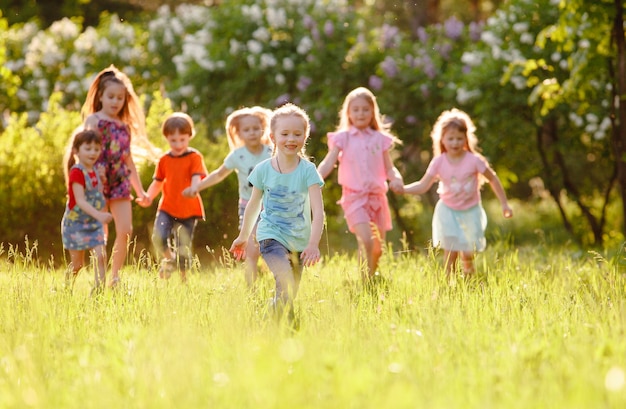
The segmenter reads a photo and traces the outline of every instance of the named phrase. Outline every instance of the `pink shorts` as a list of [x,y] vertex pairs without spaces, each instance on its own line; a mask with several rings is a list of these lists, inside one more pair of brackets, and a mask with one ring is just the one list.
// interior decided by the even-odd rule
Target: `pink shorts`
[[369,224],[371,222],[375,223],[380,232],[386,232],[392,229],[391,216],[386,195],[386,193],[367,193],[357,192],[347,188],[342,188],[342,197],[339,203],[344,211],[344,216],[348,225],[350,232],[354,233],[354,226],[363,223]]

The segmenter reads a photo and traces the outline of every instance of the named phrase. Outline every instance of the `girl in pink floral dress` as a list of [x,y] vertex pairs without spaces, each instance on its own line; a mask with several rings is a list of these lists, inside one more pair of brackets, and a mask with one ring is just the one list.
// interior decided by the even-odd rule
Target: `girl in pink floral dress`
[[82,113],[85,118],[85,129],[98,131],[102,138],[102,153],[96,165],[103,176],[104,186],[103,192],[109,210],[113,216],[116,234],[112,256],[112,272],[109,286],[114,287],[120,282],[119,272],[126,259],[128,244],[132,231],[131,185],[138,197],[137,201],[148,204],[150,200],[141,183],[131,152],[131,138],[145,138],[145,118],[138,98],[128,77],[112,65],[100,72],[93,81],[82,109]]

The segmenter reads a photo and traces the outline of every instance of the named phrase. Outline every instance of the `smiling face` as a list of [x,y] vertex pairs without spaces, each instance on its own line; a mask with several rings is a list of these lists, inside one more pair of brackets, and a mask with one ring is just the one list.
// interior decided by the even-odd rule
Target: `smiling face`
[[245,115],[239,119],[237,134],[244,143],[247,149],[254,152],[261,144],[261,140],[264,133],[263,125],[260,119],[253,115]]
[[361,97],[358,97],[350,102],[348,109],[348,116],[351,124],[357,128],[361,130],[365,129],[371,126],[372,121],[374,114],[374,110],[370,103],[366,99]]
[[104,114],[112,118],[117,118],[126,103],[127,93],[126,89],[123,84],[111,81],[105,87],[100,97],[100,101],[102,105],[101,109]]
[[455,127],[452,126],[445,130],[442,136],[441,142],[442,148],[442,152],[446,152],[451,157],[459,157],[463,155],[466,150],[469,150],[468,145],[466,133],[462,131]]
[[271,137],[278,152],[287,156],[296,155],[301,152],[307,137],[307,131],[305,121],[303,118],[297,115],[283,115],[275,119]]
[[175,129],[174,131],[165,136],[169,144],[171,153],[174,156],[179,156],[187,152],[189,146],[190,140],[192,136],[188,133],[181,132],[179,129]]
[[79,163],[85,167],[86,169],[91,170],[95,164],[100,155],[102,148],[101,144],[96,142],[86,142],[81,144],[78,148],[78,150],[74,149],[73,152],[76,156]]

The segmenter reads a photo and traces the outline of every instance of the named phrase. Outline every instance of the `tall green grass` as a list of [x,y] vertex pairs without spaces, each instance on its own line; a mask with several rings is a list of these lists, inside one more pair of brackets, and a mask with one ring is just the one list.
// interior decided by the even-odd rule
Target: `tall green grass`
[[193,272],[185,286],[175,275],[168,281],[158,279],[154,268],[145,262],[128,266],[123,273],[123,288],[92,299],[88,296],[93,274],[83,270],[72,289],[64,288],[64,271],[41,263],[25,252],[2,248],[0,256],[0,408],[490,408],[625,408],[626,404],[626,283],[623,250],[610,254],[556,251],[541,247],[515,249],[499,241],[477,258],[478,275],[470,281],[446,282],[437,252],[392,251],[389,247],[381,263],[381,272],[391,280],[386,291],[366,292],[359,283],[356,260],[349,254],[333,254],[306,271],[296,303],[300,324],[298,331],[267,313],[268,300],[272,295],[273,281],[269,273],[263,274],[253,292],[245,286],[242,267],[223,256],[221,264]]

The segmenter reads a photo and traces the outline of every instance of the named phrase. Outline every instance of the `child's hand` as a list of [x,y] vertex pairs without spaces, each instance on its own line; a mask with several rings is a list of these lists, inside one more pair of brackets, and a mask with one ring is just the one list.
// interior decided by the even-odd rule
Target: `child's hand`
[[152,203],[152,201],[149,196],[145,195],[143,196],[135,199],[135,202],[142,207],[146,208],[150,206]]
[[403,194],[404,192],[404,185],[402,180],[394,179],[389,182],[389,187],[394,193],[399,194]]
[[97,173],[100,180],[103,184],[106,183],[107,183],[106,172],[105,166],[101,165],[98,165],[96,168]]
[[198,193],[196,189],[195,191],[191,186],[189,186],[182,191],[182,195],[185,197],[190,198],[194,198],[197,194]]
[[300,258],[304,266],[312,266],[317,263],[320,259],[320,251],[318,247],[312,246],[307,246],[301,253]]
[[504,204],[502,211],[503,209],[503,216],[506,218],[510,218],[513,216],[513,212],[511,208],[510,208],[507,203],[505,206]]
[[97,220],[103,224],[107,224],[111,222],[113,219],[113,217],[111,213],[107,212],[99,212],[98,216],[96,217],[96,221]]
[[245,249],[247,244],[247,240],[245,240],[239,237],[237,237],[233,242],[229,250],[234,256],[237,261],[239,261],[245,258],[246,257],[246,253]]

